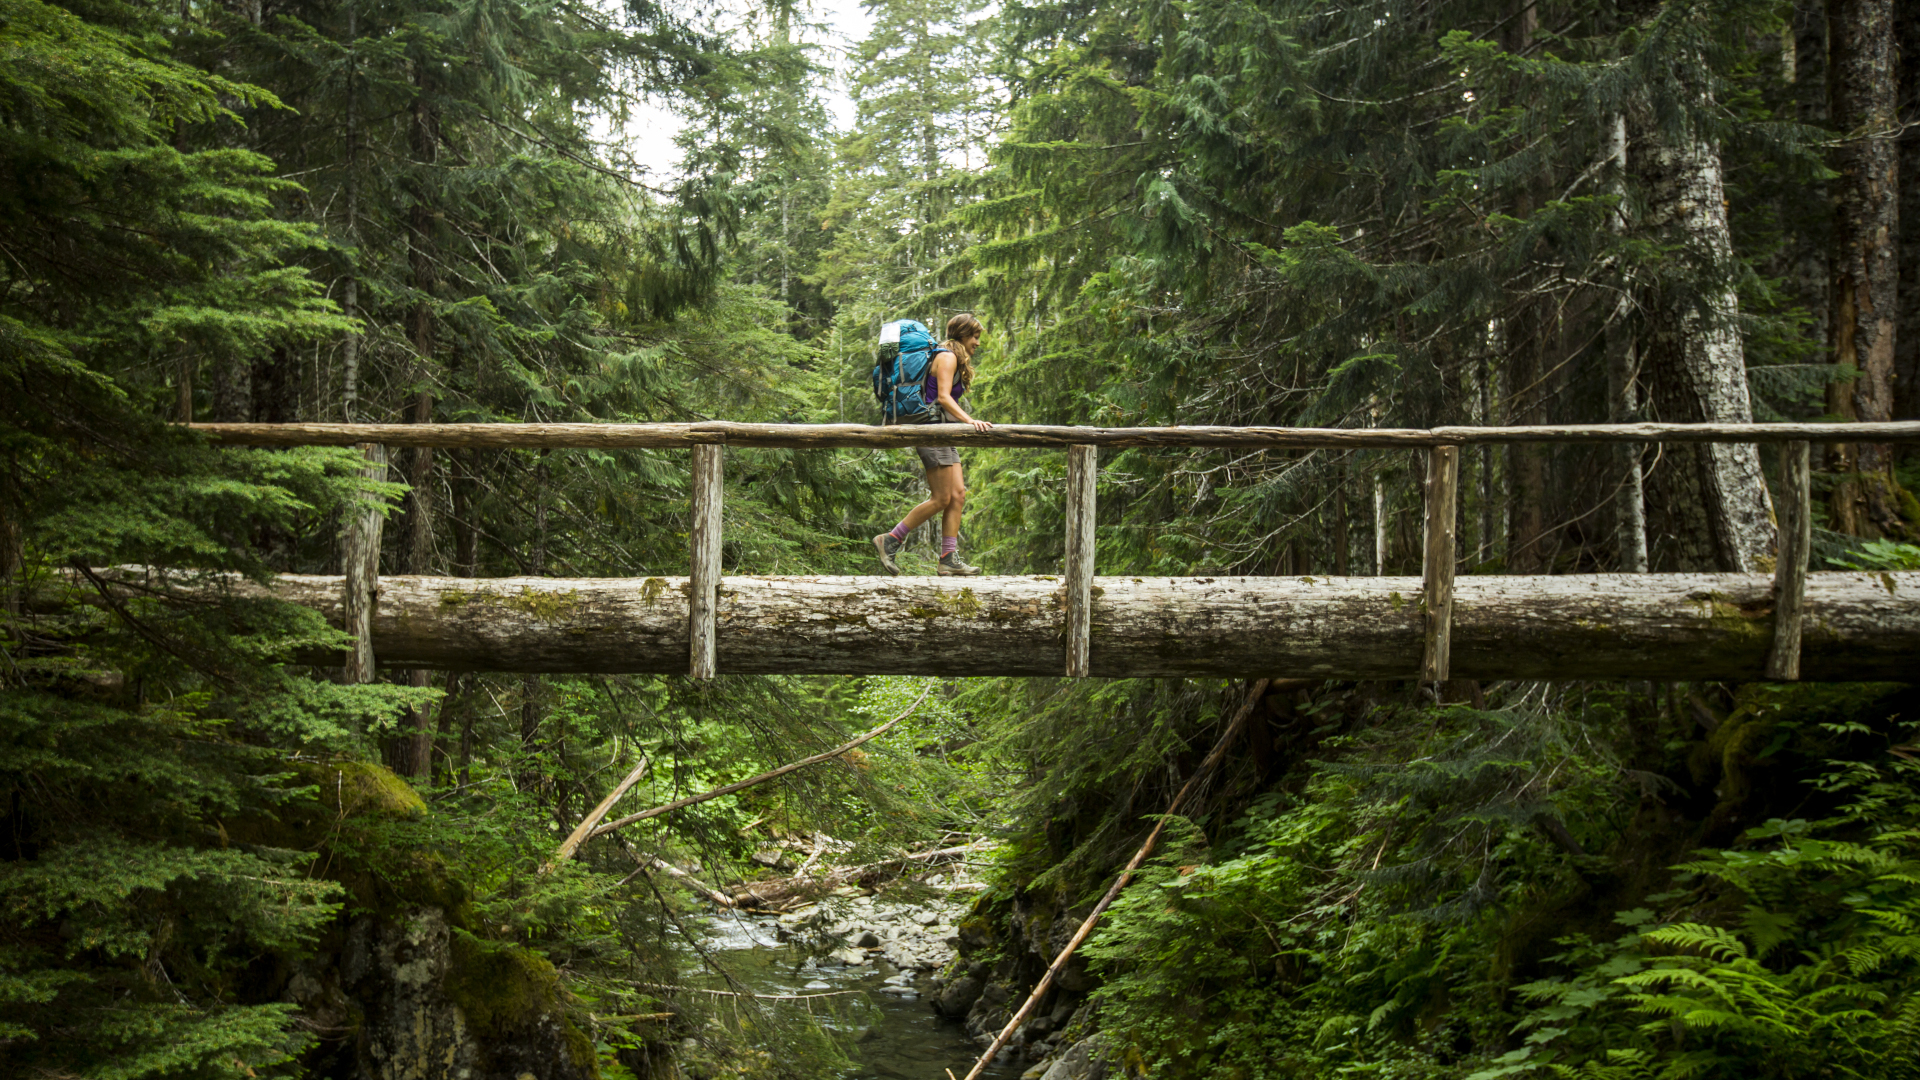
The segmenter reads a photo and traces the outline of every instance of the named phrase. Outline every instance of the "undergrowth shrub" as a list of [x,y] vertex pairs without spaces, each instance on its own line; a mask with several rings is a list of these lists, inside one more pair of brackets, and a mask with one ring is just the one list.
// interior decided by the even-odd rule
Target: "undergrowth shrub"
[[[1233,801],[1221,790],[1192,818],[1173,819],[1163,847],[1084,949],[1103,985],[1095,992],[1099,1024],[1137,1073],[1166,1078],[1441,1077],[1474,1080],[1513,1076],[1699,1078],[1902,1075],[1911,1065],[1920,958],[1920,763],[1911,730],[1889,720],[1909,706],[1901,687],[1531,686],[1496,687],[1487,709],[1389,701],[1354,710],[1314,756]],[[1047,850],[1031,839],[1018,872],[1055,889],[1067,860],[1056,853],[1043,877],[1033,871]],[[1080,826],[1081,855],[1104,831]],[[1088,785],[1088,760],[1062,773]]]

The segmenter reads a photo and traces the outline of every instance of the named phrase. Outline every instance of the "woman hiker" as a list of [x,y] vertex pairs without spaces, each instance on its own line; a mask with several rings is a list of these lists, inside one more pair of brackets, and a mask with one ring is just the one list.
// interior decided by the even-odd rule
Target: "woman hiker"
[[[936,514],[942,515],[942,540],[938,571],[941,576],[974,576],[981,571],[963,561],[956,552],[966,493],[959,455],[955,447],[915,447],[922,461],[931,497],[918,505],[890,531],[872,538],[883,566],[890,575],[901,573],[894,556],[904,545],[910,530]],[[921,422],[962,422],[982,431],[992,428],[989,422],[971,417],[958,403],[975,376],[971,358],[978,349],[984,326],[974,315],[962,313],[947,320],[946,341],[935,347],[926,382],[925,397],[938,407]]]

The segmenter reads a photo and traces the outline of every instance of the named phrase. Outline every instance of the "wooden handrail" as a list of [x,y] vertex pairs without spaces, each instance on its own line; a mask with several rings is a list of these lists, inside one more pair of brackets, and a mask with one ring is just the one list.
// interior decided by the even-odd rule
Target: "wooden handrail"
[[[1920,442],[1920,422],[1735,424],[1614,424],[1408,429],[1361,429],[1173,426],[1153,428],[1111,428],[1007,424],[980,431],[969,425],[756,424],[711,421],[679,424],[519,423],[423,424],[190,424],[219,444],[266,446],[333,445],[486,448],[694,449],[690,542],[689,671],[697,679],[712,679],[717,669],[723,447],[816,448],[897,448],[948,445],[1069,449],[1064,639],[1064,674],[1081,678],[1091,673],[1095,482],[1098,448],[1352,449],[1423,448],[1430,450],[1422,599],[1427,623],[1420,677],[1431,682],[1449,678],[1458,450],[1463,445],[1533,443],[1789,443],[1790,489],[1775,589],[1777,614],[1769,677],[1797,679],[1810,512],[1806,462],[1812,442]],[[362,668],[371,670],[370,631],[351,620]]]
[[666,449],[708,445],[779,448],[904,448],[933,445],[1064,449],[1075,444],[1109,448],[1181,447],[1251,449],[1382,449],[1514,443],[1708,443],[1723,442],[1920,443],[1920,422],[1733,424],[1604,424],[1515,427],[1439,427],[1426,429],[1234,427],[1185,426],[1118,428],[1004,424],[983,432],[962,424],[880,426],[849,424],[756,424],[713,421],[673,424],[554,423],[343,424],[194,424],[186,426],[226,445],[276,446],[382,444],[392,447]]

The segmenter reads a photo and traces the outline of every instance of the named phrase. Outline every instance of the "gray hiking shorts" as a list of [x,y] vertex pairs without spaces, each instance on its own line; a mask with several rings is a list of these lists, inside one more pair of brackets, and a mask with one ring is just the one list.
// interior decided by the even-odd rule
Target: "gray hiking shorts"
[[929,469],[960,464],[960,458],[956,447],[948,446],[934,447],[920,446],[915,448],[925,468]]
[[[961,463],[957,448],[950,446],[933,447],[920,446],[915,448],[925,469],[957,465]],[[935,413],[933,419],[905,421],[907,423],[943,423],[948,422],[943,413]]]

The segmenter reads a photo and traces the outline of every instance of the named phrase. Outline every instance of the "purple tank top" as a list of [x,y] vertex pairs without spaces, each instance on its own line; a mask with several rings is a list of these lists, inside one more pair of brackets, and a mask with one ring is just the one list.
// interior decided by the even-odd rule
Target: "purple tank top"
[[[924,388],[924,399],[938,416],[938,421],[944,423],[947,419],[937,403],[938,393],[938,385],[937,376],[930,361]],[[952,388],[951,394],[956,403],[965,393],[967,388],[964,383],[956,383]],[[952,350],[936,346],[930,359],[935,358],[942,353],[952,354]],[[959,374],[956,362],[956,377]]]

